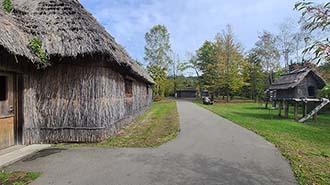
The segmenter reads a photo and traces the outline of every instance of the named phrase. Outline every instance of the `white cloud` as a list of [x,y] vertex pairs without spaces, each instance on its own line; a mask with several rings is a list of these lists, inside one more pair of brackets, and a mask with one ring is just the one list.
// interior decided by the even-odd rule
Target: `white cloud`
[[116,40],[126,48],[133,58],[143,59],[144,51],[144,35],[153,25],[160,24],[167,26],[171,34],[171,38],[173,49],[179,53],[183,58],[186,52],[193,52],[207,39],[213,39],[216,33],[221,31],[227,24],[232,24],[237,37],[242,43],[245,48],[251,48],[256,40],[259,32],[266,29],[276,33],[277,27],[275,27],[287,17],[297,15],[293,10],[293,6],[296,0],[195,0],[165,0],[161,1],[157,0],[80,0],[106,28],[116,39]]

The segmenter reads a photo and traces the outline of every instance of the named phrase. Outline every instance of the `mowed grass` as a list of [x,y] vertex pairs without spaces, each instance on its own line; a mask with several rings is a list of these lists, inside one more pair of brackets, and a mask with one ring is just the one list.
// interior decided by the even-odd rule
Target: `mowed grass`
[[40,176],[40,173],[38,172],[28,172],[30,173],[20,171],[14,172],[12,172],[0,171],[0,185],[27,185],[29,184]]
[[99,146],[120,147],[156,147],[171,140],[176,137],[179,131],[179,118],[175,101],[162,101],[153,103],[150,109],[144,114],[138,118],[131,124],[125,128],[121,130],[117,136],[109,138],[109,139],[99,144]]
[[286,158],[290,161],[291,165],[299,184],[308,184],[313,185],[322,184],[330,184],[330,113],[319,114],[318,121],[309,121],[306,123],[298,123],[292,120],[294,115],[290,114],[290,119],[279,118],[277,109],[272,111],[273,119],[268,110],[263,107],[259,104],[250,103],[230,104],[216,104],[212,106],[207,106],[197,102],[195,103],[213,112],[238,124],[255,132],[276,145],[276,146]]
[[98,144],[98,146],[115,147],[156,147],[173,139],[176,137],[180,129],[179,126],[179,118],[175,101],[162,101],[153,103],[150,109],[145,113],[139,117],[132,123],[128,126],[120,131],[118,135],[110,138],[103,142]]

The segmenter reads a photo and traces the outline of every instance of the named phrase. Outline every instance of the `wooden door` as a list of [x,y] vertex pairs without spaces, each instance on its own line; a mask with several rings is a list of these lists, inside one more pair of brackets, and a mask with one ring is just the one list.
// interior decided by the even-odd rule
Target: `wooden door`
[[15,111],[14,106],[15,108],[14,101],[15,94],[14,89],[14,76],[12,73],[0,72],[0,149],[6,148],[11,146],[15,144],[15,135],[14,131],[15,127]]

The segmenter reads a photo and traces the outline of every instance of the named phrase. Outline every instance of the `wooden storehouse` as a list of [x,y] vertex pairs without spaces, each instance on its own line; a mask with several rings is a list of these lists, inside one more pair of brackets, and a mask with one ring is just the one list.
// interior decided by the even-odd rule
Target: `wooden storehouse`
[[[154,82],[147,73],[138,66],[115,40],[77,0],[12,0],[13,10],[9,13],[0,8],[0,149],[16,144],[54,143],[67,142],[98,142],[114,134],[125,124],[148,108],[152,100],[152,86]],[[32,40],[40,42],[41,50],[36,52]]]
[[[268,101],[273,102],[273,105],[279,104],[279,114],[281,117],[281,111],[284,107],[285,113],[285,117],[288,117],[290,103],[294,103],[294,116],[297,121],[298,109],[299,103],[302,103],[303,111],[303,117],[298,121],[303,122],[312,117],[312,116],[316,116],[317,112],[330,102],[328,100],[323,98],[319,98],[318,94],[320,90],[326,86],[325,80],[315,71],[308,67],[303,68],[295,70],[285,74],[281,75],[279,79],[273,83],[270,87],[266,92]],[[308,113],[308,104],[312,104],[313,109]],[[314,104],[319,102],[321,104],[317,106]]]
[[280,78],[271,85],[269,89],[271,91],[275,91],[274,98],[277,100],[287,100],[297,98],[316,98],[318,94],[318,91],[323,88],[326,84],[325,80],[321,77],[318,73],[311,69],[306,67],[306,68],[295,70],[280,76]]

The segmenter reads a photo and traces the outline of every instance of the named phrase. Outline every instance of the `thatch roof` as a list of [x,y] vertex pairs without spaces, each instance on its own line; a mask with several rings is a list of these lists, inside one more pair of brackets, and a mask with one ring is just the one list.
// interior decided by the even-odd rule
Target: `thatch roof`
[[302,80],[310,74],[312,75],[317,83],[318,88],[321,89],[326,85],[326,82],[325,81],[318,73],[311,69],[307,67],[306,68],[295,70],[280,76],[280,78],[271,85],[270,90],[278,90],[289,89],[294,88],[302,82]]
[[11,53],[17,55],[26,57],[33,62],[37,62],[38,58],[34,55],[28,47],[29,41],[33,38],[38,38],[42,43],[43,48],[50,57],[70,57],[75,58],[79,56],[91,56],[100,54],[105,56],[109,56],[113,59],[112,62],[116,62],[120,66],[151,83],[153,83],[152,78],[132,59],[120,45],[115,42],[115,40],[79,2],[78,0],[12,0],[13,10],[11,14],[6,13],[0,7],[0,46],[4,47]]

